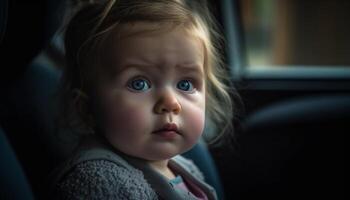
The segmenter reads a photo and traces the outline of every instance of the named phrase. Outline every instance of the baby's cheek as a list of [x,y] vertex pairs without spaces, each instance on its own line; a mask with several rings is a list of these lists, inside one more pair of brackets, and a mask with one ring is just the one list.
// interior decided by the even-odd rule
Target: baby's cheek
[[111,128],[115,129],[113,130],[118,130],[124,132],[130,132],[134,131],[133,128],[134,126],[135,128],[135,122],[137,122],[140,120],[137,118],[141,118],[137,113],[129,112],[122,110],[123,111],[116,110],[112,115],[110,118],[109,123]]
[[205,113],[204,109],[198,108],[194,108],[196,109],[192,109],[191,112],[187,112],[187,117],[185,117],[184,123],[186,123],[186,125],[188,132],[188,137],[190,141],[188,142],[195,144],[200,136],[202,135],[204,129],[205,117]]
[[140,128],[140,127],[144,127],[144,123],[147,119],[147,117],[143,111],[143,108],[129,103],[114,107],[114,109],[107,110],[108,114],[107,126],[112,129],[119,132],[127,133],[131,133],[138,132]]

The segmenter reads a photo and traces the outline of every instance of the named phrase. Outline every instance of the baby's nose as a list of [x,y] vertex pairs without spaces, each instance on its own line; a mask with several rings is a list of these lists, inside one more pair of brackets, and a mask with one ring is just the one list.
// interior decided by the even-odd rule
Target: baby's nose
[[158,114],[168,113],[172,112],[175,114],[179,114],[182,108],[181,109],[181,105],[175,95],[168,93],[164,95],[157,101],[157,102],[155,106],[155,112]]

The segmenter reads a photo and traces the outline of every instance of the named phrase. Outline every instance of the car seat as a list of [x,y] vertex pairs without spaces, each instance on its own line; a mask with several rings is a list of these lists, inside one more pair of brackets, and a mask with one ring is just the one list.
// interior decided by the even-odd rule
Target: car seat
[[239,183],[241,187],[240,192],[242,199],[264,198],[271,199],[316,199],[323,198],[344,199],[344,152],[345,134],[350,133],[350,96],[346,94],[320,94],[297,98],[271,105],[252,114],[244,121],[245,132],[239,138],[241,159],[240,178]]
[[[27,177],[32,190],[37,194],[37,191],[42,190],[44,175],[49,168],[51,157],[45,136],[45,130],[42,119],[46,119],[46,116],[40,114],[41,106],[44,102],[40,101],[39,94],[47,92],[47,85],[40,85],[30,84],[32,81],[50,77],[43,76],[35,77],[32,73],[32,68],[28,67],[34,56],[47,45],[49,39],[55,30],[53,26],[58,24],[56,20],[61,1],[42,0],[34,2],[7,0],[1,0],[0,19],[1,35],[1,60],[0,85],[1,89],[0,108],[0,123],[13,150],[16,157],[8,153],[6,158],[18,159],[26,177]],[[18,185],[25,185],[24,179],[14,177],[13,181],[18,181]],[[9,183],[8,187],[14,186]],[[50,23],[50,27],[46,26]],[[9,191],[17,191],[13,189]],[[38,104],[31,104],[35,102]]]
[[0,176],[0,199],[26,200],[33,200],[33,195],[30,187],[26,177],[20,164],[17,159],[15,153],[11,147],[2,129],[0,127],[0,161],[1,165]]

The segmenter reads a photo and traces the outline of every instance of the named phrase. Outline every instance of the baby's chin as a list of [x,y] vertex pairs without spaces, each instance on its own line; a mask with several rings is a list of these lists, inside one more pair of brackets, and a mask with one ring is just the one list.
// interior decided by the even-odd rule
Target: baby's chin
[[150,161],[155,161],[168,160],[176,156],[186,152],[190,150],[195,144],[191,144],[193,145],[190,145],[180,149],[175,149],[167,148],[169,149],[156,150],[155,153],[144,156],[143,157],[142,159]]

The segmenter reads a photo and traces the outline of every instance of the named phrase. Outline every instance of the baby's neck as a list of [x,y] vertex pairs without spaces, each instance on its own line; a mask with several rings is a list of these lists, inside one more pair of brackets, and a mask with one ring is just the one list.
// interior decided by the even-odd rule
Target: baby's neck
[[151,161],[149,162],[150,166],[158,172],[160,173],[168,179],[170,180],[175,178],[175,175],[168,166],[168,161],[170,160],[163,160],[161,161]]

